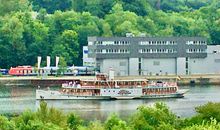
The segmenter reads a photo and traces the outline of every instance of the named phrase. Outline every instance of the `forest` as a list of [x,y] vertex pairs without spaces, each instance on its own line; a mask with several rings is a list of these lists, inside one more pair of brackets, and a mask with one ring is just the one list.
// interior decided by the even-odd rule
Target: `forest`
[[143,33],[147,36],[155,37],[178,36],[182,37],[187,36],[200,36],[208,38],[208,44],[216,45],[220,43],[220,0],[64,0],[0,0],[0,68],[9,68],[13,66],[24,65],[30,65],[35,66],[37,61],[37,56],[42,56],[44,65],[46,61],[46,56],[51,56],[53,64],[56,55],[64,58],[67,65],[82,65],[82,46],[87,45],[87,36],[101,36],[105,37],[116,36],[125,36],[125,34],[129,32],[138,36]]
[[105,120],[102,121],[98,120],[94,120],[86,121],[80,118],[80,116],[74,113],[64,113],[57,109],[52,107],[48,107],[46,101],[41,101],[39,108],[35,112],[27,110],[20,114],[16,116],[0,116],[0,129],[3,130],[220,130],[220,103],[214,103],[210,102],[204,105],[196,107],[195,110],[197,113],[191,117],[185,118],[178,117],[178,116],[171,112],[169,108],[165,104],[160,102],[156,103],[152,106],[145,106],[143,105],[138,107],[135,113],[131,115],[128,119],[121,119],[117,114],[113,113]]

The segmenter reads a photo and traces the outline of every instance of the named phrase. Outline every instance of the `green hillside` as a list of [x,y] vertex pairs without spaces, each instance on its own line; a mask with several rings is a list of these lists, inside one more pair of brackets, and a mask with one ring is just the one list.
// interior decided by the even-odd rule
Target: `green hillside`
[[53,57],[60,56],[64,57],[68,65],[81,65],[82,61],[82,46],[87,45],[87,36],[124,36],[128,31],[138,36],[139,34],[144,33],[148,36],[202,36],[207,38],[209,44],[220,44],[220,0],[64,0],[6,0],[0,0],[0,68],[8,68],[12,66],[23,65],[35,65],[37,58],[39,55],[46,59],[47,54]]

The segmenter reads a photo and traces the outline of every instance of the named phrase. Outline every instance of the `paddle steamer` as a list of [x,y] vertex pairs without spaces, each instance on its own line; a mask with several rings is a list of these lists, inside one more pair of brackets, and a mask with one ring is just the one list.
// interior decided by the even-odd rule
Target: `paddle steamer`
[[179,90],[176,81],[175,83],[167,82],[150,82],[146,79],[123,80],[114,80],[113,78],[109,78],[106,74],[97,74],[95,80],[80,80],[66,83],[62,84],[62,86],[60,90],[55,90],[45,89],[47,90],[37,89],[36,92],[36,99],[91,99],[103,99],[101,100],[108,99],[139,99],[160,98],[179,98],[184,97],[184,93],[188,90]]

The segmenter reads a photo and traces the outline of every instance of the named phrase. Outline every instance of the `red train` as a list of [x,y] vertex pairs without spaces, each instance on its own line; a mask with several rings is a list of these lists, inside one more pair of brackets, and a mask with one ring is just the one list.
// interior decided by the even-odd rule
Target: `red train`
[[20,76],[29,75],[35,75],[38,73],[34,71],[33,67],[29,66],[19,66],[14,68],[12,67],[11,67],[8,73],[10,75]]
[[[41,68],[38,70],[31,66],[20,66],[16,67],[11,67],[8,73],[9,75],[18,76],[37,76],[35,75],[39,74],[56,75],[58,70],[58,67],[45,67]],[[95,75],[95,71],[96,72],[94,67],[91,67],[75,66],[73,67],[67,67],[65,70],[64,75]]]

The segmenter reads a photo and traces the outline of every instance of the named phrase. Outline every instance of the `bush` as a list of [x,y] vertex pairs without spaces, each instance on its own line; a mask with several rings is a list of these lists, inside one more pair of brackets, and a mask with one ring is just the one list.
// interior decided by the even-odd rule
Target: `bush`
[[128,130],[129,129],[125,121],[121,120],[116,114],[112,114],[111,117],[110,115],[104,125],[106,130]]
[[14,130],[15,129],[15,125],[14,122],[10,121],[5,117],[4,116],[0,116],[0,130]]
[[212,118],[216,119],[217,122],[220,122],[220,103],[214,103],[210,102],[206,104],[201,106],[196,107],[195,109],[198,114],[201,118],[202,120],[206,120],[208,121]]
[[0,116],[0,130],[70,130],[130,130],[189,130],[220,130],[220,124],[219,117],[220,113],[219,109],[220,103],[209,103],[195,108],[198,114],[190,118],[182,119],[177,118],[175,114],[173,114],[165,104],[161,103],[157,103],[152,107],[146,106],[142,106],[138,107],[137,112],[132,116],[128,122],[121,119],[115,114],[110,115],[104,123],[102,123],[99,121],[92,121],[88,124],[83,123],[83,120],[76,114],[72,113],[67,116],[59,110],[54,108],[48,108],[47,103],[42,101],[39,108],[36,113],[29,110],[24,111],[20,116],[14,117],[10,120],[4,116]]
[[71,130],[78,130],[80,125],[82,125],[82,121],[83,122],[80,118],[80,117],[73,113],[72,113],[68,116],[67,120],[67,124],[68,126]]
[[66,128],[66,115],[59,110],[52,107],[50,108],[47,107],[47,103],[45,101],[41,101],[40,106],[40,107],[36,113],[38,119],[42,121],[42,122],[46,124],[47,123],[51,123],[55,125],[60,126],[62,128]]
[[132,116],[131,121],[131,123],[130,123],[134,129],[142,130],[143,129],[151,129],[159,127],[163,127],[160,125],[166,124],[170,125],[174,127],[178,127],[174,125],[179,124],[177,123],[177,119],[176,115],[172,113],[166,105],[162,103],[157,103],[152,107],[142,106],[138,107],[138,112]]

